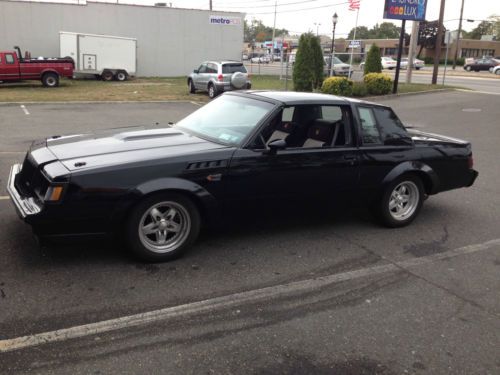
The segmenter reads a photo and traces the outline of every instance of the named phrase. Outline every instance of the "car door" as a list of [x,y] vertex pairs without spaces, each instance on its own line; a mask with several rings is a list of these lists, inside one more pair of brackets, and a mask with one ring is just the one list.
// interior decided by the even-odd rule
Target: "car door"
[[8,80],[14,80],[19,79],[19,67],[13,54],[11,53],[0,54],[0,81],[3,80],[7,81]]
[[206,90],[208,81],[207,67],[207,63],[202,63],[199,68],[194,80],[195,86],[196,88],[202,90]]
[[[286,107],[278,114],[278,118],[273,118],[247,147],[236,151],[230,163],[228,179],[231,188],[227,195],[228,200],[247,200],[265,203],[294,199],[303,202],[319,199],[325,199],[329,200],[339,196],[339,193],[353,190],[357,183],[359,174],[358,149],[355,145],[352,133],[352,118],[349,106],[335,106],[334,111],[328,106],[315,106],[322,110],[326,118],[328,113],[341,113],[342,119],[346,122],[344,132],[348,131],[344,136],[345,142],[341,144],[331,144],[315,147],[304,147],[295,145],[278,151],[273,155],[265,145],[265,140],[270,139],[269,129],[279,123],[294,122],[300,120],[296,115],[290,115],[291,111],[296,112],[298,107],[303,111],[304,106]],[[308,124],[300,124],[306,127]]]

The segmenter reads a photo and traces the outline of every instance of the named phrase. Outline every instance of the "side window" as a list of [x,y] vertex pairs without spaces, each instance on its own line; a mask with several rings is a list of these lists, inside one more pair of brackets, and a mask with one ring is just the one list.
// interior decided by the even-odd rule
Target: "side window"
[[282,122],[290,122],[292,121],[295,108],[296,107],[287,107],[283,109],[282,116]]
[[7,54],[5,55],[6,61],[6,63],[9,64],[14,64],[14,58],[12,54]]
[[377,120],[381,128],[383,138],[384,142],[386,139],[395,138],[399,139],[404,138],[410,138],[404,126],[396,115],[391,109],[387,108],[379,107],[375,107],[373,110],[375,114]]
[[363,144],[382,144],[380,133],[377,127],[375,117],[371,108],[363,107],[358,107],[358,111],[361,123],[361,129]]
[[325,121],[326,120],[334,122],[337,121],[342,120],[342,110],[340,106],[323,106],[321,107],[322,111],[322,117]]
[[205,64],[203,64],[199,67],[198,72],[199,73],[206,73],[207,71],[207,65]]
[[217,65],[210,63],[208,64],[207,65],[207,73],[213,74],[217,74]]

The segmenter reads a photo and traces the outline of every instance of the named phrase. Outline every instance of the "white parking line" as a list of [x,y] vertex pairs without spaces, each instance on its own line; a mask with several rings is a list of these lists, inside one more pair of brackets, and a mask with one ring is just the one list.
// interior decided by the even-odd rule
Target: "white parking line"
[[0,196],[0,200],[8,200],[11,198],[8,196]]
[[459,89],[455,89],[456,91],[472,93],[486,94],[491,95],[500,95],[500,93],[498,92],[493,92],[483,91],[475,90]]
[[409,268],[431,263],[441,260],[485,250],[500,245],[500,237],[484,243],[466,246],[445,252],[424,257],[418,258],[376,266],[310,279],[233,294],[200,301],[122,317],[83,325],[9,339],[0,340],[0,353],[27,348],[49,343],[84,337],[165,320],[177,317],[224,308],[232,307],[246,303],[252,303],[273,298],[289,296],[301,292],[313,291],[326,286],[341,282],[384,273],[404,270]]
[[30,115],[30,113],[27,109],[25,105],[20,105],[20,107],[23,111],[25,114],[26,115]]

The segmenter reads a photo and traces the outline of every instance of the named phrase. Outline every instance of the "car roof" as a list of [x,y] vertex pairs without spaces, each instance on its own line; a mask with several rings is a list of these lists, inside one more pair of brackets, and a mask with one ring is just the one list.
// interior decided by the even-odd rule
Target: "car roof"
[[240,95],[253,98],[266,99],[276,102],[282,103],[286,105],[309,104],[347,104],[354,103],[358,104],[362,103],[380,106],[380,104],[360,100],[356,99],[325,94],[287,91],[277,91],[255,90],[244,90],[246,91],[229,92],[225,95]]
[[212,60],[208,60],[210,61],[206,61],[203,63],[208,63],[223,64],[221,65],[228,64],[232,64],[236,63],[239,64],[244,64],[240,61],[234,60],[222,60],[218,61]]

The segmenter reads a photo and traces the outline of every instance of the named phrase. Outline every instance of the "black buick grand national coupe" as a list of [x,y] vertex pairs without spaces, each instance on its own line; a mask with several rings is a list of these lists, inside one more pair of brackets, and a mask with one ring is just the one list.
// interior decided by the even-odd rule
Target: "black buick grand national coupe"
[[52,137],[32,144],[22,165],[12,166],[7,189],[21,218],[32,226],[38,236],[50,236],[122,232],[131,250],[143,259],[151,261],[169,260],[179,255],[196,239],[202,223],[212,220],[220,210],[242,200],[251,200],[258,204],[292,198],[303,202],[313,198],[328,200],[354,192],[370,201],[385,225],[395,227],[407,225],[417,216],[425,197],[447,190],[471,186],[479,173],[474,170],[470,143],[458,139],[406,129],[391,108],[372,103],[326,95],[285,92],[250,91],[224,94],[172,126],[165,128],[131,128],[100,133]]

